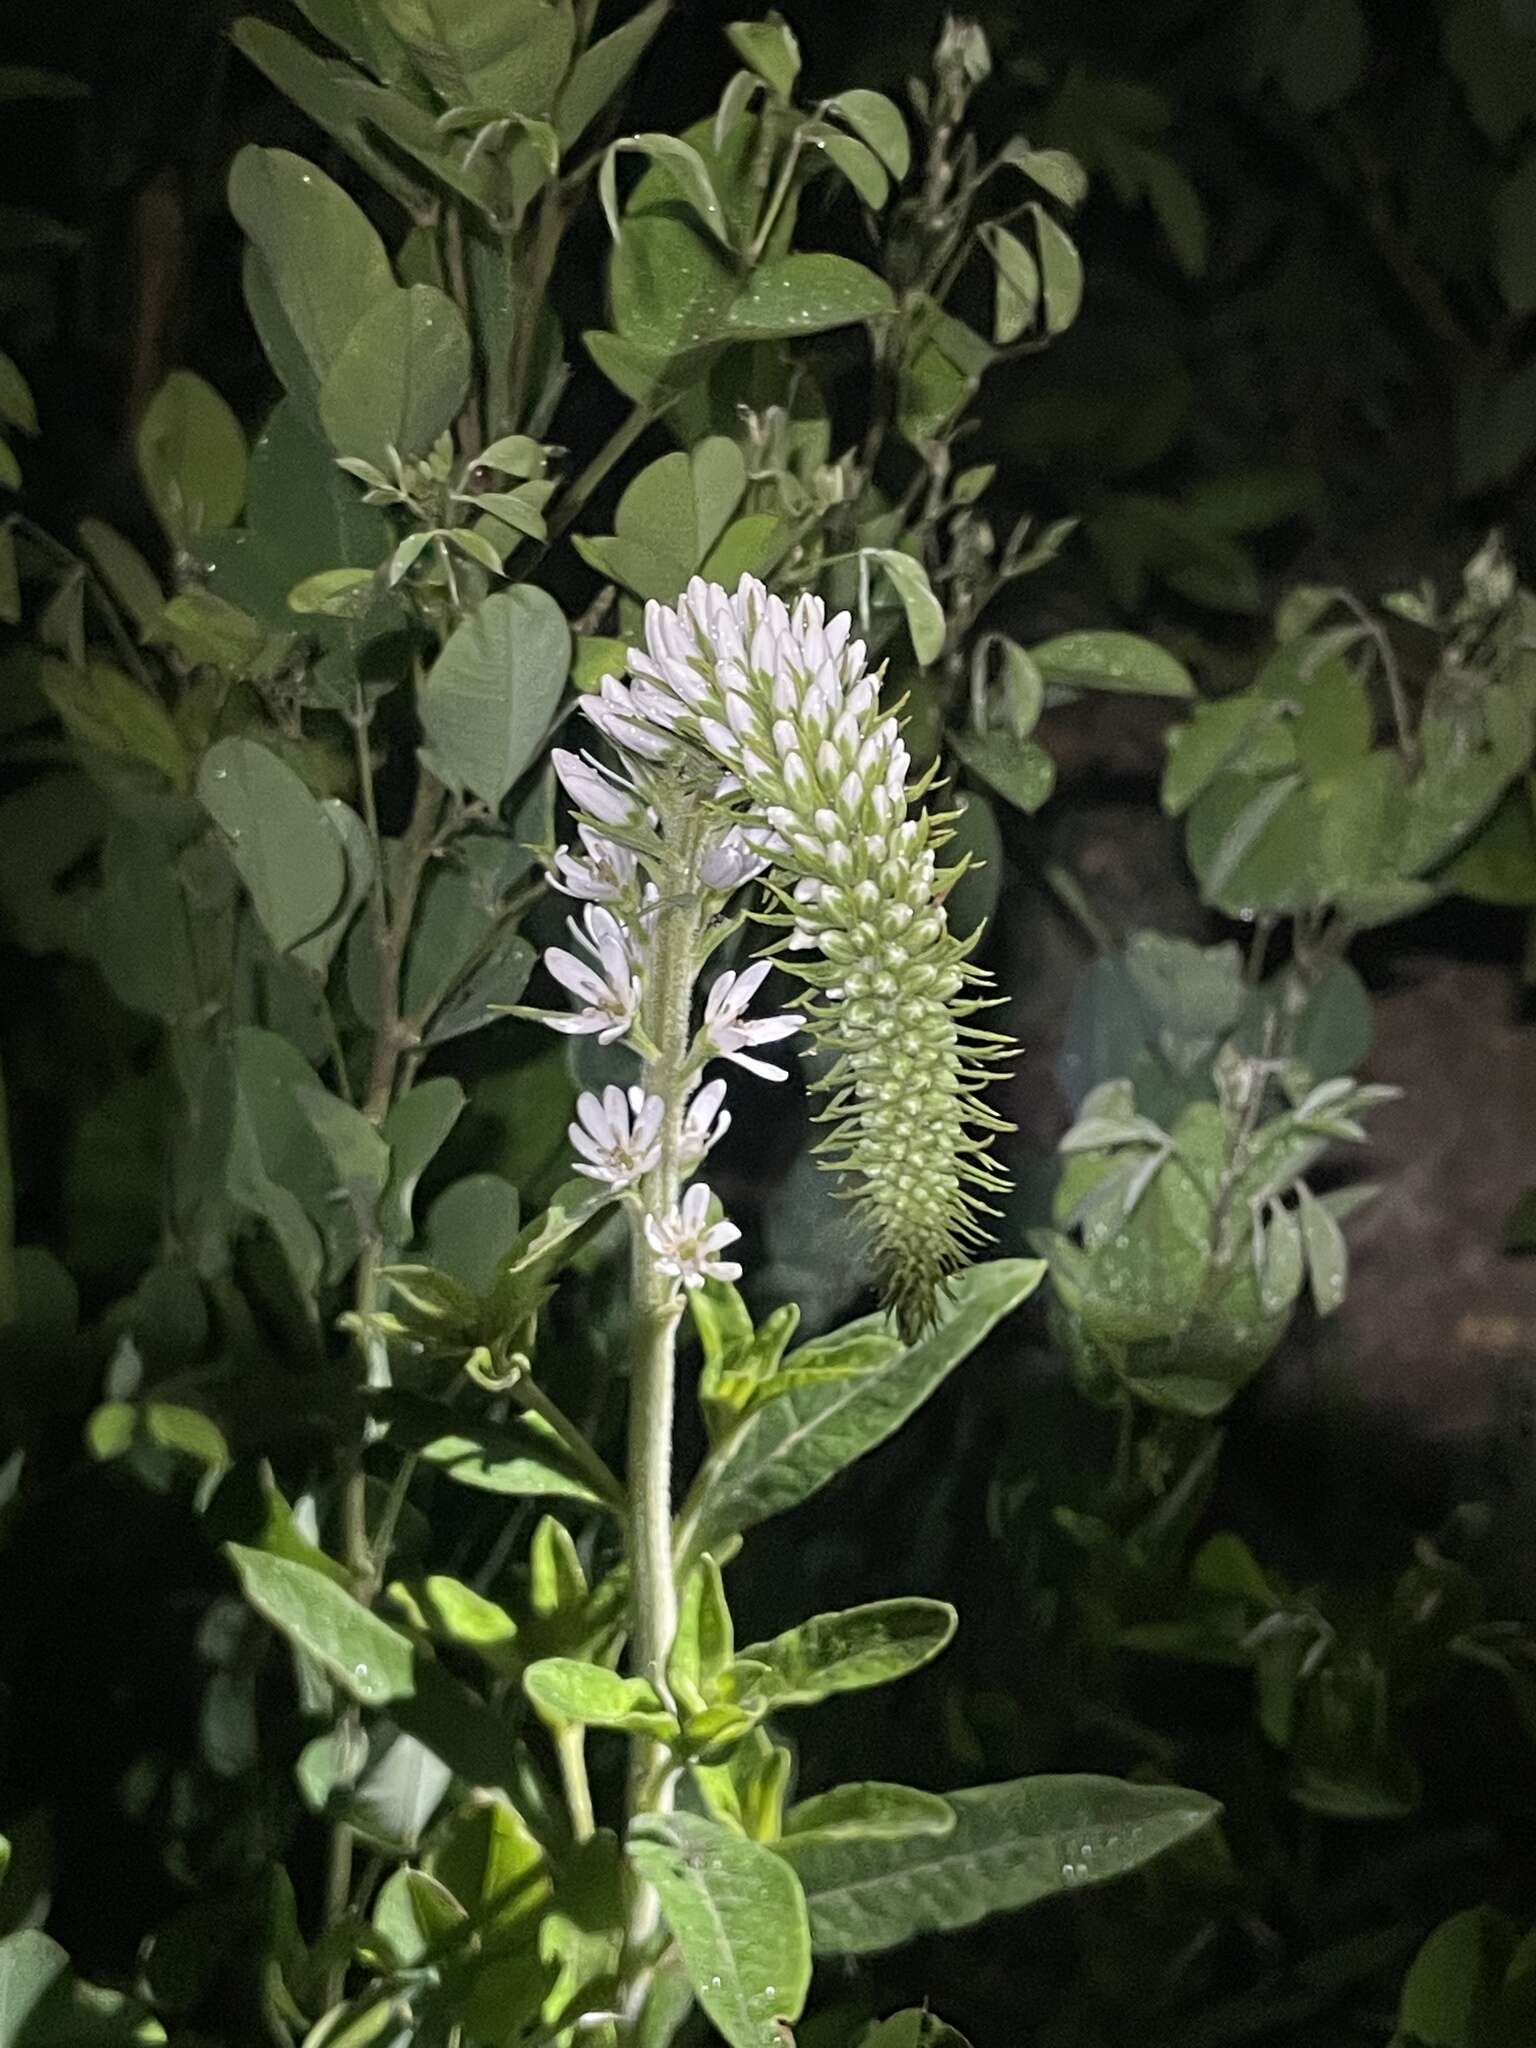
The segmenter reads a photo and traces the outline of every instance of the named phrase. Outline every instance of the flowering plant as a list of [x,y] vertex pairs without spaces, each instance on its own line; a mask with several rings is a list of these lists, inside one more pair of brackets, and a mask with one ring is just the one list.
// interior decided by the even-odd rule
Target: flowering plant
[[[774,15],[729,28],[741,66],[712,118],[680,134],[617,130],[616,100],[669,10],[656,0],[601,32],[592,0],[302,0],[315,43],[253,18],[234,40],[380,189],[371,213],[309,157],[249,146],[229,173],[250,321],[281,395],[254,443],[210,386],[178,371],[150,403],[138,437],[139,477],[163,538],[156,563],[98,521],[40,606],[4,828],[40,894],[0,890],[21,939],[101,977],[136,1024],[169,1132],[155,1159],[144,1282],[78,1330],[73,1287],[39,1249],[0,1315],[16,1341],[88,1361],[90,1455],[174,1494],[201,1532],[200,1750],[184,1770],[138,1760],[185,1909],[145,1930],[143,1969],[116,1990],[73,1984],[65,1954],[30,1926],[0,1941],[0,2008],[41,1977],[114,2038],[244,2029],[304,2048],[657,2048],[711,2028],[734,2048],[783,2048],[809,2000],[814,1956],[860,1956],[1136,1869],[1209,1822],[1213,1801],[1171,1785],[1051,1774],[955,1792],[801,1771],[785,1723],[807,1706],[921,1672],[956,1629],[948,1602],[890,1595],[812,1615],[737,1647],[735,1561],[746,1537],[886,1441],[1041,1282],[1040,1260],[975,1255],[1002,1187],[986,1086],[1011,1048],[982,1022],[986,791],[1031,810],[1051,773],[1031,734],[1046,684],[1033,654],[977,618],[1066,538],[1023,521],[1000,543],[982,508],[992,472],[952,459],[984,370],[1047,344],[1075,314],[1081,270],[1064,221],[1083,195],[1073,160],[1017,139],[984,156],[966,122],[991,60],[979,29],[951,23],[912,101],[923,147],[892,99],[861,87],[806,101],[795,37]],[[793,1038],[811,1046],[825,1162],[853,1210],[874,1280],[862,1318],[793,1344],[801,1304],[775,1298],[724,1166],[737,1076],[783,1085]],[[1056,690],[1188,687],[1180,664],[1126,635],[1064,635],[1038,648]],[[603,327],[568,345],[575,220],[612,234]],[[945,2037],[917,2010],[877,2024],[874,1982],[845,2032],[894,2048]],[[3,528],[29,597],[59,560],[26,524]],[[833,193],[832,228],[871,260],[802,242],[802,202]],[[947,308],[962,278],[996,291],[990,341]],[[678,1423],[679,1366],[696,1352],[700,1441]],[[505,1144],[475,1149],[506,1082]],[[540,950],[549,1001],[527,1000]]]

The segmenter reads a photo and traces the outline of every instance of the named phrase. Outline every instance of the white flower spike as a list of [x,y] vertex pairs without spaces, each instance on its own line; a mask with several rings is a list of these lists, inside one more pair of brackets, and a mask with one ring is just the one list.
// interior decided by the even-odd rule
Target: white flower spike
[[716,1256],[741,1236],[738,1228],[726,1220],[709,1225],[708,1212],[713,1197],[707,1184],[698,1181],[689,1187],[678,1206],[662,1218],[647,1216],[644,1227],[646,1238],[662,1271],[678,1278],[690,1291],[710,1280],[733,1282],[743,1273],[740,1264]]
[[[990,1133],[1008,1127],[984,1105],[983,1090],[1012,1044],[973,1021],[986,999],[972,992],[987,978],[967,962],[971,942],[949,932],[943,905],[957,873],[939,869],[937,854],[950,834],[932,812],[909,809],[910,759],[895,717],[880,711],[878,682],[846,614],[828,619],[821,599],[805,595],[791,609],[754,578],[744,576],[734,593],[695,577],[676,606],[646,605],[644,646],[629,650],[630,685],[608,679],[593,721],[606,730],[630,729],[630,759],[643,786],[646,762],[666,758],[671,772],[692,767],[701,791],[772,864],[770,881],[785,934],[782,964],[814,991],[805,1026],[834,1057],[816,1085],[829,1095],[825,1163],[850,1179],[887,1292],[909,1337],[933,1322],[944,1281],[985,1234],[986,1194],[1008,1184],[988,1153]],[[788,1018],[745,1021],[746,976],[717,981],[704,1026],[716,1053],[762,1072],[742,1048],[790,1035]]]

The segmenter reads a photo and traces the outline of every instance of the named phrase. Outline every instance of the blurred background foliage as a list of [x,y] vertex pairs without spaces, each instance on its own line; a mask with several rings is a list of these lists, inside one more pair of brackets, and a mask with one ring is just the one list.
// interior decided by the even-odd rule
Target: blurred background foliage
[[[997,914],[989,952],[1028,1052],[1009,1093],[1018,1186],[1006,1237],[1056,1230],[1053,1307],[942,1394],[877,1470],[765,1537],[749,1633],[780,1625],[772,1587],[878,1594],[890,1577],[961,1603],[958,1646],[897,1701],[824,1726],[917,1783],[1069,1766],[1171,1775],[1225,1797],[1227,1824],[1147,1882],[880,1963],[879,2004],[923,1997],[981,2042],[1359,2045],[1398,2037],[1459,2048],[1536,2039],[1514,1990],[1516,1930],[1535,1918],[1536,1268],[1526,1184],[1536,1176],[1536,1085],[1528,1027],[1536,855],[1529,749],[1466,801],[1461,827],[1410,855],[1383,827],[1345,878],[1326,861],[1340,765],[1358,760],[1390,822],[1410,814],[1392,764],[1433,765],[1451,671],[1518,692],[1536,504],[1536,8],[1522,0],[1039,0],[977,8],[993,54],[972,111],[982,137],[1070,151],[1092,180],[1075,232],[1089,279],[1080,317],[1049,349],[986,376],[963,459],[997,465],[992,518],[1077,522],[1057,553],[1001,599],[988,625],[1028,642],[1113,624],[1156,639],[1193,670],[1205,700],[1168,751],[1169,703],[1153,695],[1051,692],[1036,730],[1056,777],[1021,803],[966,754],[970,842],[990,856],[973,908]],[[173,1986],[191,1885],[236,1881],[290,1838],[287,1739],[250,1631],[164,1449],[88,1457],[82,1431],[114,1386],[101,1313],[137,1286],[155,1250],[166,1117],[157,1028],[39,928],[40,881],[15,830],[5,844],[0,1019],[24,1277],[56,1342],[11,1347],[0,1411],[45,1483],[10,1520],[0,1601],[0,1750],[13,1908],[52,1892],[53,1926],[87,1975],[128,1981],[154,1928],[148,1973]],[[340,153],[234,49],[219,0],[47,8],[16,0],[0,54],[9,165],[0,222],[0,333],[30,382],[46,435],[11,434],[39,529],[108,518],[159,564],[168,556],[139,484],[145,410],[173,368],[196,369],[254,429],[274,394],[245,312],[224,171],[244,142],[300,149],[360,190]],[[1331,1165],[1255,1242],[1252,1339],[1172,1389],[1154,1330],[1136,1358],[1071,1297],[1074,1260],[1171,1261],[1158,1233],[1165,1133],[1203,1128],[1219,1177],[1252,1126],[1222,1049],[1261,1056],[1276,1015],[1316,1085],[1360,1069],[1405,1093],[1373,1118],[1367,1168],[1384,1192],[1358,1219],[1347,1300],[1334,1237],[1350,1204]],[[814,1328],[857,1306],[862,1276],[793,1129],[743,1108],[721,1189],[760,1247],[754,1307],[794,1296]],[[470,1106],[424,1192],[472,1171],[502,1173],[534,1204],[553,1187],[573,1083],[565,1060],[504,1025],[454,1055]],[[815,93],[855,80],[897,95],[928,66],[938,8],[790,3]],[[739,10],[694,0],[642,63],[635,89],[651,128],[679,127],[715,100],[733,68],[719,28]],[[1292,756],[1271,757],[1264,702],[1348,658],[1375,708],[1320,711]],[[567,331],[599,324],[602,227],[559,279]],[[1128,1166],[1141,1192],[1099,1243],[1087,1198]],[[1418,2016],[1396,2017],[1407,1966],[1437,1921],[1461,1913],[1420,1975]],[[1365,1104],[1341,1094],[1312,1109],[1332,1140]],[[946,1754],[934,1751],[914,1691],[941,1716]],[[990,283],[975,279],[968,317],[988,329]]]

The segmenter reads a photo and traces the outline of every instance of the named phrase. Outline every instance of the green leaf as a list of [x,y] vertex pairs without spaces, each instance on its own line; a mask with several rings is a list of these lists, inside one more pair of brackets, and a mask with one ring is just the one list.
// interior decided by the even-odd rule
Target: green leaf
[[379,0],[379,10],[390,28],[410,52],[423,73],[450,107],[484,107],[506,115],[543,115],[552,107],[570,61],[575,35],[574,12],[568,5],[550,5],[547,0]]
[[403,165],[398,152],[381,150],[368,118],[371,100],[403,105],[344,64],[323,57],[288,33],[265,21],[248,17],[236,21],[230,32],[234,45],[290,99],[343,147],[359,166],[407,210],[417,213],[433,200],[431,189]]
[[719,542],[746,492],[748,477],[745,457],[736,442],[722,435],[711,435],[696,443],[689,456],[692,481],[697,542],[695,562],[709,555]]
[[316,974],[324,976],[353,919],[369,894],[373,872],[373,847],[364,821],[348,804],[331,797],[321,802],[322,813],[341,843],[346,870],[346,884],[336,910],[319,930],[292,949],[291,958]]
[[347,880],[346,856],[336,830],[298,775],[259,741],[236,737],[218,741],[205,755],[198,774],[197,795],[225,836],[228,853],[251,897],[256,913],[277,951],[285,952],[321,929],[339,906]]
[[[230,208],[250,239],[261,269],[251,310],[273,366],[290,390],[302,370],[317,392],[359,321],[374,302],[397,291],[383,243],[359,207],[316,166],[287,151],[247,145],[235,158],[229,177]],[[271,332],[270,313],[281,316],[282,333]],[[246,296],[253,297],[249,270]]]
[[1067,151],[1053,148],[1034,149],[1017,136],[1005,145],[998,158],[999,164],[1013,167],[1069,210],[1076,210],[1086,199],[1089,187],[1088,177],[1081,163]]
[[889,178],[878,157],[859,140],[825,124],[817,124],[807,131],[808,141],[834,165],[852,186],[863,203],[875,212],[883,208],[889,196]]
[[667,15],[671,0],[650,0],[650,4],[579,55],[562,87],[555,111],[555,127],[562,150],[568,150],[625,83]]
[[432,766],[452,787],[466,789],[495,807],[535,759],[552,721],[571,663],[571,635],[563,613],[551,595],[535,586],[521,585],[492,594],[451,635],[419,691],[419,708]]
[[767,83],[779,100],[790,101],[801,66],[801,53],[794,33],[778,13],[773,10],[763,21],[741,21],[729,24],[725,31],[727,40],[746,65]]
[[392,1163],[389,1183],[380,1206],[379,1222],[386,1241],[400,1246],[409,1243],[414,1233],[412,1206],[417,1183],[451,1131],[463,1109],[465,1097],[462,1085],[453,1076],[439,1075],[417,1084],[395,1103],[382,1123],[382,1135],[390,1150]]
[[391,450],[406,458],[425,455],[456,418],[468,390],[472,364],[470,338],[457,305],[431,285],[419,284],[374,300],[353,327],[324,377],[319,396],[320,420],[337,452],[379,464],[387,462]]
[[24,433],[35,434],[39,428],[32,394],[18,367],[8,355],[0,351],[0,419]]
[[511,1616],[499,1604],[451,1576],[434,1575],[407,1587],[397,1585],[391,1588],[391,1597],[405,1610],[413,1624],[428,1627],[433,1634],[467,1647],[493,1670],[514,1676],[521,1660],[517,1646],[518,1630]]
[[619,240],[621,232],[616,179],[616,159],[621,152],[634,152],[665,165],[684,199],[712,235],[727,251],[732,248],[729,226],[705,161],[694,147],[680,137],[652,131],[616,140],[605,152],[599,172],[599,197],[614,240]]
[[[757,1408],[721,1442],[705,1465],[684,1514],[691,1554],[718,1550],[728,1538],[809,1498],[849,1464],[890,1437],[1001,1319],[1018,1307],[1039,1285],[1046,1267],[1037,1260],[998,1260],[974,1267],[955,1277],[936,1329],[881,1369],[797,1388]],[[887,1331],[885,1319],[872,1319],[825,1342]],[[787,1372],[817,1346],[786,1360]]]
[[858,1954],[894,1947],[921,1933],[950,1930],[1135,1871],[1206,1826],[1219,1808],[1203,1794],[1084,1775],[1026,1778],[949,1795],[956,1825],[948,1835],[891,1841],[840,1841],[807,1846],[793,1857],[809,1906],[814,1945],[820,1953]]
[[1296,765],[1296,741],[1287,723],[1283,702],[1265,702],[1252,691],[1195,707],[1187,721],[1170,729],[1167,740],[1168,753],[1161,790],[1162,807],[1169,816],[1179,816],[1218,776],[1232,768],[1252,776],[1282,771]]
[[992,337],[1001,346],[1014,342],[1033,325],[1039,306],[1042,286],[1039,267],[1030,251],[1018,238],[996,223],[987,223],[980,233],[997,273]]
[[1030,651],[1048,684],[1121,693],[1187,698],[1195,695],[1194,683],[1184,664],[1162,648],[1136,634],[1089,629],[1065,633],[1033,647]]
[[678,559],[690,571],[703,553],[692,463],[688,454],[679,450],[650,463],[633,478],[621,496],[615,514],[615,531],[622,540],[643,546],[651,545]]
[[844,122],[875,154],[898,183],[905,179],[910,168],[911,150],[906,124],[896,105],[883,94],[872,90],[857,88],[838,94],[825,103],[825,111]]
[[108,663],[94,662],[85,670],[48,655],[39,665],[38,680],[42,692],[78,745],[116,763],[132,762],[153,770],[176,790],[188,789],[191,765],[177,727],[157,695]]
[[1038,810],[1050,796],[1055,784],[1055,761],[1037,742],[1020,738],[1010,731],[994,729],[983,733],[961,732],[949,735],[951,748],[966,767],[1026,815]]
[[793,1805],[783,1817],[783,1837],[777,1847],[792,1858],[803,1845],[850,1840],[905,1841],[914,1836],[942,1836],[953,1832],[956,1817],[951,1803],[942,1796],[903,1785],[868,1781],[847,1783]]
[[691,572],[690,565],[667,548],[637,539],[577,536],[574,543],[579,556],[601,576],[644,598],[671,605],[685,586]]
[[111,596],[132,621],[141,642],[151,640],[160,621],[166,601],[157,576],[139,551],[124,537],[101,520],[89,517],[80,520],[78,529],[80,540]]
[[1072,240],[1042,205],[1031,201],[1027,209],[1035,225],[1042,302],[1044,307],[1046,333],[1058,335],[1073,323],[1081,306],[1084,279],[1082,261]]
[[877,319],[895,310],[890,288],[874,272],[844,257],[821,253],[797,253],[759,265],[752,273],[744,291],[731,303],[724,326],[735,339],[764,339],[817,333],[850,324]]
[[639,1875],[656,1888],[666,1922],[678,1944],[699,2004],[731,2048],[784,2048],[784,2021],[794,2022],[801,2012],[810,1981],[811,1953],[804,1896],[789,1864],[773,1852],[700,1817],[681,1813],[640,1817],[632,1824],[628,1853]]
[[199,531],[231,525],[246,501],[247,447],[238,421],[218,393],[192,372],[177,369],[168,376],[149,401],[136,433],[135,448],[140,480],[153,510],[173,545],[184,548]]
[[166,2041],[163,2028],[124,1995],[84,1983],[74,1976],[65,1949],[39,1929],[27,1927],[0,1938],[0,2048],[130,2048],[131,2043],[143,2048]]
[[525,1694],[550,1725],[594,1726],[664,1740],[676,1733],[677,1720],[664,1706],[653,1686],[643,1678],[625,1678],[608,1668],[569,1657],[549,1657],[530,1664],[522,1676]]
[[899,1598],[820,1615],[770,1640],[743,1648],[737,1661],[744,1666],[761,1665],[765,1670],[742,1672],[738,1696],[755,1706],[764,1702],[772,1709],[815,1704],[832,1695],[888,1683],[922,1667],[943,1651],[954,1634],[958,1617],[949,1603],[917,1598]]
[[102,1404],[88,1418],[84,1437],[91,1456],[102,1461],[116,1459],[141,1443],[174,1452],[212,1472],[222,1471],[231,1462],[229,1449],[221,1431],[209,1416],[196,1409],[171,1403],[115,1401]]
[[1394,2048],[1478,2048],[1504,2041],[1503,2031],[1494,2026],[1496,2010],[1515,1943],[1515,1930],[1507,1918],[1490,1907],[1479,1906],[1451,1916],[1431,1933],[1414,1958],[1403,1983]]
[[946,2025],[924,2007],[893,2015],[865,2038],[860,2048],[969,2048],[969,2044],[958,2032]]
[[943,650],[946,633],[945,614],[931,587],[926,569],[917,558],[893,548],[866,548],[862,552],[865,559],[875,563],[883,570],[902,603],[915,655],[922,666],[930,666]]
[[1348,1270],[1347,1247],[1339,1223],[1326,1207],[1313,1196],[1305,1183],[1298,1183],[1300,1229],[1313,1300],[1319,1316],[1328,1316],[1342,1305],[1347,1290]]
[[407,1638],[364,1607],[329,1576],[289,1559],[237,1544],[225,1545],[248,1601],[293,1644],[319,1663],[349,1695],[366,1705],[379,1706],[412,1696],[416,1689],[413,1648]]
[[502,1424],[466,1419],[462,1429],[444,1429],[450,1418],[439,1405],[394,1393],[379,1397],[374,1404],[402,1448],[417,1449],[421,1458],[458,1484],[511,1498],[564,1498],[601,1504],[611,1510],[622,1504],[596,1491],[592,1475],[578,1466],[553,1432],[533,1418]]
[[516,1238],[520,1219],[517,1189],[507,1180],[493,1173],[477,1173],[454,1182],[437,1197],[428,1214],[424,1233],[425,1253],[430,1261],[482,1296],[490,1290],[499,1266]]

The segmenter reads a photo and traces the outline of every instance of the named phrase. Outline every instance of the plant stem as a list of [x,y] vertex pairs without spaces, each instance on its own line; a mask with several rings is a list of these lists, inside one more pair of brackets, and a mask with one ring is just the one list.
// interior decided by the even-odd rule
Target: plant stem
[[[465,253],[463,214],[459,203],[449,202],[445,210],[443,225],[443,261],[450,290],[471,336],[476,332],[476,326]],[[478,455],[483,444],[479,393],[472,387],[456,425],[460,456],[467,461]]]
[[592,460],[561,496],[554,513],[547,523],[546,549],[566,531],[605,477],[661,413],[656,407],[637,403]]
[[[632,1294],[635,1319],[628,1434],[628,1553],[632,1584],[631,1652],[633,1669],[670,1700],[666,1668],[679,1617],[672,1512],[672,1459],[676,1336],[684,1295],[674,1278],[662,1272],[644,1233],[642,1215],[632,1215]],[[656,1217],[672,1211],[679,1199],[693,989],[702,935],[703,901],[696,870],[703,832],[685,818],[664,821],[664,841],[678,846],[678,862],[652,926],[641,1024],[656,1053],[644,1066],[643,1087],[665,1103],[658,1163],[640,1184],[641,1211]],[[669,1811],[674,1777],[665,1745],[637,1738],[632,1759],[629,1794],[630,1813]],[[659,1907],[647,1886],[634,1901],[627,1941],[633,2007],[643,1999],[644,1954],[658,1923]]]
[[585,1759],[584,1729],[578,1724],[567,1724],[560,1729],[555,1745],[567,1804],[576,1840],[580,1843],[591,1839],[595,1831],[595,1819]]
[[580,1429],[530,1376],[525,1375],[514,1383],[510,1391],[514,1399],[527,1410],[541,1417],[553,1430],[600,1497],[613,1506],[623,1506],[626,1496],[617,1479]]
[[[631,1384],[628,1475],[634,1610],[633,1650],[636,1669],[667,1697],[665,1666],[677,1625],[677,1593],[674,1579],[671,1480],[676,1331],[683,1307],[682,1289],[659,1267],[637,1215],[632,1228],[632,1274],[636,1332]],[[662,1217],[678,1205],[681,1183],[681,1147],[694,980],[699,949],[702,905],[695,869],[700,833],[686,824],[674,842],[679,844],[678,873],[653,921],[642,1025],[656,1052],[644,1067],[643,1087],[666,1105],[659,1135],[660,1160],[640,1185],[644,1213]]]
[[557,183],[547,183],[539,201],[538,215],[508,371],[508,422],[515,428],[523,423],[539,324],[566,224],[566,216]]

